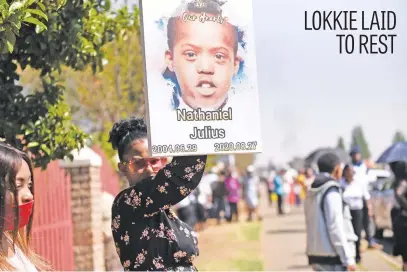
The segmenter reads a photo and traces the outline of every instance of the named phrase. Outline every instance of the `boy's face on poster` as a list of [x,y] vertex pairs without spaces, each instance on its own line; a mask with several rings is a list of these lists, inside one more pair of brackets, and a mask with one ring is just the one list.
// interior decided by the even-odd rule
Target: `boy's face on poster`
[[[181,95],[184,101],[192,108],[201,108],[213,107],[223,102],[230,88],[233,76],[237,74],[240,61],[234,52],[237,37],[236,32],[233,26],[227,22],[221,23],[207,21],[203,23],[198,20],[192,21],[184,21],[180,18],[177,18],[175,25],[173,48],[166,52],[166,60],[169,69],[175,73],[181,90]],[[192,14],[199,18],[200,14]]]

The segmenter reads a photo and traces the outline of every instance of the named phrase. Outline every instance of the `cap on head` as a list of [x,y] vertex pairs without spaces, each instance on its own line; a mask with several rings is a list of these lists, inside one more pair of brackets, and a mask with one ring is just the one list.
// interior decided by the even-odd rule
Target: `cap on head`
[[350,152],[350,156],[352,156],[356,154],[360,153],[360,148],[358,146],[354,146],[354,148],[353,146]]

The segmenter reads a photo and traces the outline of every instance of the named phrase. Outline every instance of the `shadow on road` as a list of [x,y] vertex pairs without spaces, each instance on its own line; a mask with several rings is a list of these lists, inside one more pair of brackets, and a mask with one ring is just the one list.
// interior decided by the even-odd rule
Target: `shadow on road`
[[383,245],[383,251],[388,254],[391,255],[393,254],[393,248],[394,244],[393,237],[386,237],[382,239],[377,239],[378,243],[379,243]]
[[280,218],[295,217],[304,213],[301,211],[295,210],[290,212],[282,215],[277,215],[276,212],[269,212],[264,214],[264,217],[267,218]]
[[311,268],[310,267],[309,265],[293,265],[288,267],[287,266],[287,270],[299,270]]
[[276,230],[268,230],[266,233],[270,235],[281,234],[287,234],[300,233],[304,233],[307,231],[304,229],[280,229]]
[[306,256],[305,249],[304,247],[304,252],[297,252],[294,254],[293,255],[294,257],[305,256]]

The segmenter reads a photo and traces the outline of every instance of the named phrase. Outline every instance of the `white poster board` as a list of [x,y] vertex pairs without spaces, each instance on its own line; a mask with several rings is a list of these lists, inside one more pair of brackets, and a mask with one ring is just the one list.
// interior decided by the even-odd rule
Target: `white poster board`
[[245,153],[261,153],[260,116],[256,64],[252,6],[252,0],[230,0],[226,1],[204,0],[140,0],[143,51],[144,55],[144,75],[146,94],[147,118],[149,122],[149,135],[150,155],[154,157],[184,155]]

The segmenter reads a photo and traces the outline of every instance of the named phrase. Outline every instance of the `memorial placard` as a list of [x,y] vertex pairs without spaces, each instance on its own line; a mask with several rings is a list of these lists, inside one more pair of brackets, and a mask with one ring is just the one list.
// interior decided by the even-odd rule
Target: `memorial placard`
[[147,118],[149,122],[149,136],[150,152],[152,156],[164,156],[206,154],[255,153],[261,152],[260,114],[257,79],[252,4],[252,0],[230,0],[226,1],[214,0],[141,0],[140,4],[144,61],[144,75],[146,94]]

